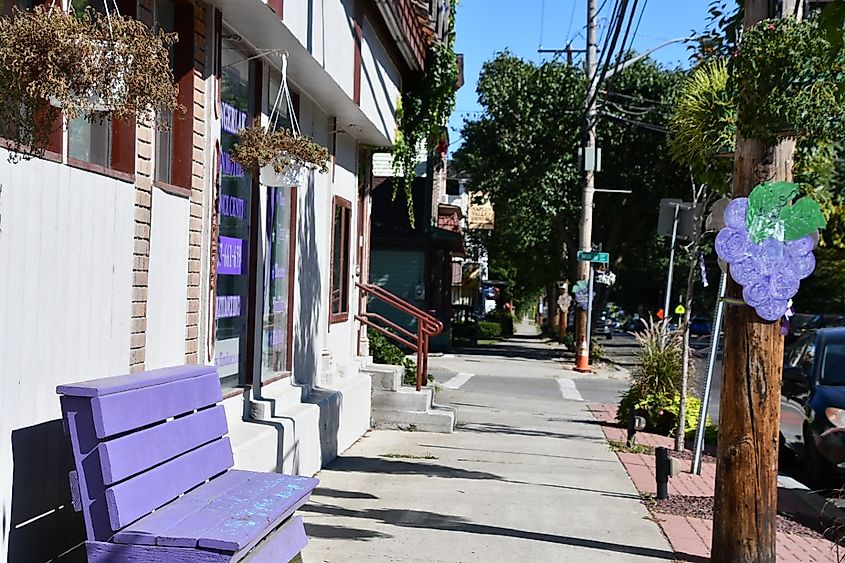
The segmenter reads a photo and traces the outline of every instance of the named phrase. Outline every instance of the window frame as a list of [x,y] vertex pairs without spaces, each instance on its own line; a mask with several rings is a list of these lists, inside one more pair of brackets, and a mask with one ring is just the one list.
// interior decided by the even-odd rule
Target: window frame
[[[352,206],[351,202],[339,196],[335,195],[333,199],[332,214],[330,267],[329,300],[329,323],[333,324],[347,321],[349,317],[349,307],[350,301],[349,297],[351,264],[351,258],[349,250],[351,234],[352,212]],[[339,312],[334,312],[335,296],[335,246],[337,242],[335,238],[337,227],[337,211],[340,207],[341,229],[341,249],[340,253],[341,267],[341,274],[339,290]],[[345,294],[346,300],[342,299]]]
[[[159,165],[157,148],[153,156],[153,185],[173,195],[190,197],[192,187],[193,141],[193,128],[194,106],[193,102],[195,59],[194,7],[192,3],[181,0],[171,0],[173,7],[174,32],[180,38],[173,47],[173,63],[172,70],[175,82],[179,87],[177,101],[186,109],[185,113],[173,112],[170,132],[170,182],[158,179]],[[159,135],[155,133],[157,141]]]
[[[84,160],[70,157],[71,141],[70,135],[68,134],[66,146],[62,148],[67,150],[67,161],[68,166],[130,182],[134,182],[136,173],[136,150],[137,130],[135,118],[126,121],[116,120],[109,116],[109,125],[111,129],[109,165],[102,165]],[[136,0],[116,0],[122,14],[134,18],[138,18],[138,5]],[[64,120],[63,128],[70,130],[70,121]]]

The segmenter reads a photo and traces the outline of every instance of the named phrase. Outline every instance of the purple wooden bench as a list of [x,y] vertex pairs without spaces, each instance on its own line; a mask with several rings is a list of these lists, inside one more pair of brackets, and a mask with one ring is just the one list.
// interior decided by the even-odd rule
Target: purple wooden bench
[[312,478],[235,470],[224,410],[219,380],[214,366],[180,366],[59,386],[65,431],[71,440],[76,469],[70,475],[74,509],[83,512],[87,535],[86,547],[89,563],[133,561],[153,563],[286,562],[296,557],[307,542],[302,519],[292,513],[307,501],[319,480]]

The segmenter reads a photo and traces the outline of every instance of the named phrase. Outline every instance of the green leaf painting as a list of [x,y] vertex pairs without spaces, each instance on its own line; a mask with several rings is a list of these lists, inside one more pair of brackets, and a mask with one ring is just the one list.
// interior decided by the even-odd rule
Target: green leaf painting
[[783,220],[781,216],[781,210],[787,206],[798,193],[798,185],[790,182],[779,181],[781,182],[766,182],[758,185],[750,194],[747,215],[749,230],[749,236],[754,243],[758,244],[767,238],[776,238],[782,240],[784,228]]
[[792,205],[784,207],[780,212],[780,216],[784,223],[784,240],[797,240],[812,233],[818,229],[822,229],[826,227],[826,221],[817,202],[807,197],[803,197],[797,201]]
[[808,235],[819,229],[825,228],[826,222],[818,203],[811,198],[803,197],[792,203],[792,200],[799,194],[799,185],[790,182],[780,181],[760,183],[750,194],[747,218],[750,239],[757,245],[767,238],[772,238],[783,241],[796,240]]

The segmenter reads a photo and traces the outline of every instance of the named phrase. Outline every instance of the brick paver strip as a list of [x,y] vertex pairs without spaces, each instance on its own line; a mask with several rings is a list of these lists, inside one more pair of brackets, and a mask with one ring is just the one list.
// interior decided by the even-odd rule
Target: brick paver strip
[[[710,558],[710,545],[712,530],[712,520],[660,513],[655,517],[675,551],[679,561],[691,561],[697,563]],[[777,555],[779,563],[799,562],[839,563],[835,544],[827,540],[781,532],[777,532]],[[683,472],[669,481],[669,495],[712,496],[715,482],[715,463],[703,463],[700,477],[689,473],[691,461],[681,460]],[[617,452],[617,456],[625,468],[638,491],[652,494],[656,492],[654,455]],[[588,409],[598,421],[615,424],[616,406],[603,404],[589,404]],[[671,448],[675,445],[672,438],[648,433],[638,432],[637,443],[654,447],[661,446]],[[608,441],[624,441],[628,438],[626,430],[617,426],[602,425],[602,429]]]

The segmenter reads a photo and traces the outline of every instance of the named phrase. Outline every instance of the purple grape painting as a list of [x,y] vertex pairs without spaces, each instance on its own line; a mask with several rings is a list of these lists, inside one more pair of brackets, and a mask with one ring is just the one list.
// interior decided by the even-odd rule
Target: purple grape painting
[[731,277],[743,287],[742,296],[746,304],[754,308],[758,315],[765,320],[776,321],[787,312],[790,299],[797,294],[800,281],[810,275],[815,267],[814,248],[818,239],[818,230],[826,226],[825,220],[817,203],[809,198],[803,197],[792,203],[798,192],[797,184],[786,182],[767,182],[757,186],[747,198],[734,198],[725,209],[725,227],[718,233],[715,243],[717,255],[727,264]]

